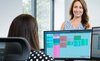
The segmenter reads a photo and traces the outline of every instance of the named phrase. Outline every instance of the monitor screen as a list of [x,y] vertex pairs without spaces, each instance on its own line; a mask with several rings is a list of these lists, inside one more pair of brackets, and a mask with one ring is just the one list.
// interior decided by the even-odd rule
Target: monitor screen
[[5,43],[6,44],[5,42],[1,42],[3,40],[0,40],[0,57],[0,61],[2,61],[5,51],[5,45],[6,47]]
[[44,31],[44,49],[46,54],[51,56],[55,58],[67,58],[71,59],[76,58],[83,58],[90,59],[91,55],[91,30],[67,30],[65,31]]
[[99,57],[100,59],[100,27],[93,27],[93,31],[92,40],[92,57],[98,58]]
[[5,42],[0,42],[0,53],[3,53],[3,51],[5,48]]

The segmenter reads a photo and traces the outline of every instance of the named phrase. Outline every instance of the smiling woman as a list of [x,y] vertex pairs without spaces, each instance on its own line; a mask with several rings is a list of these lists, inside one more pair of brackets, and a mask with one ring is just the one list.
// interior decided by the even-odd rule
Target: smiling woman
[[62,30],[79,30],[88,29],[90,27],[89,23],[89,19],[87,14],[88,10],[87,12],[87,6],[84,0],[74,0],[72,3],[70,11],[70,16],[71,16],[70,20],[65,20],[61,27]]
[[83,13],[83,8],[80,2],[78,1],[74,3],[73,10],[74,18],[81,18],[81,17]]

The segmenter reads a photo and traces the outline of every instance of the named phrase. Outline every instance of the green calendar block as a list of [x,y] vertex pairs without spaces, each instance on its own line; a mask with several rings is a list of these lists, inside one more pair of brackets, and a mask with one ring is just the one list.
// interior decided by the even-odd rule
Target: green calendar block
[[81,40],[81,36],[77,35],[78,36],[74,36],[74,40]]

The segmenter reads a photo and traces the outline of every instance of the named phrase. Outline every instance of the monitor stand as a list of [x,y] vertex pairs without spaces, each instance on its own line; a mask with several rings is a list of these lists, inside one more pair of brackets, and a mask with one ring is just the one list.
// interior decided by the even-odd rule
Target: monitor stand
[[63,61],[75,61],[72,59],[66,59]]

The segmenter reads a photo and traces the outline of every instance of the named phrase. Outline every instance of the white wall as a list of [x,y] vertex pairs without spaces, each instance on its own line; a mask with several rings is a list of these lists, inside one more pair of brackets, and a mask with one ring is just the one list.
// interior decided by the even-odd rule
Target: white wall
[[55,0],[54,3],[54,30],[59,30],[61,27],[62,21],[66,20],[65,19],[65,0]]
[[22,0],[0,0],[0,37],[7,37],[8,32],[9,28],[10,25],[13,19],[18,15],[22,13]]
[[86,0],[87,5],[88,7],[88,11],[90,22],[93,28],[95,26],[100,26],[100,0]]
[[[100,21],[99,23],[100,19],[99,20],[100,16],[100,0],[85,0],[85,1],[87,5],[88,11],[89,21],[92,27],[96,26],[100,26]],[[70,19],[69,18],[69,11],[71,4],[73,0],[66,0],[66,6],[65,4],[66,8],[66,20]]]

